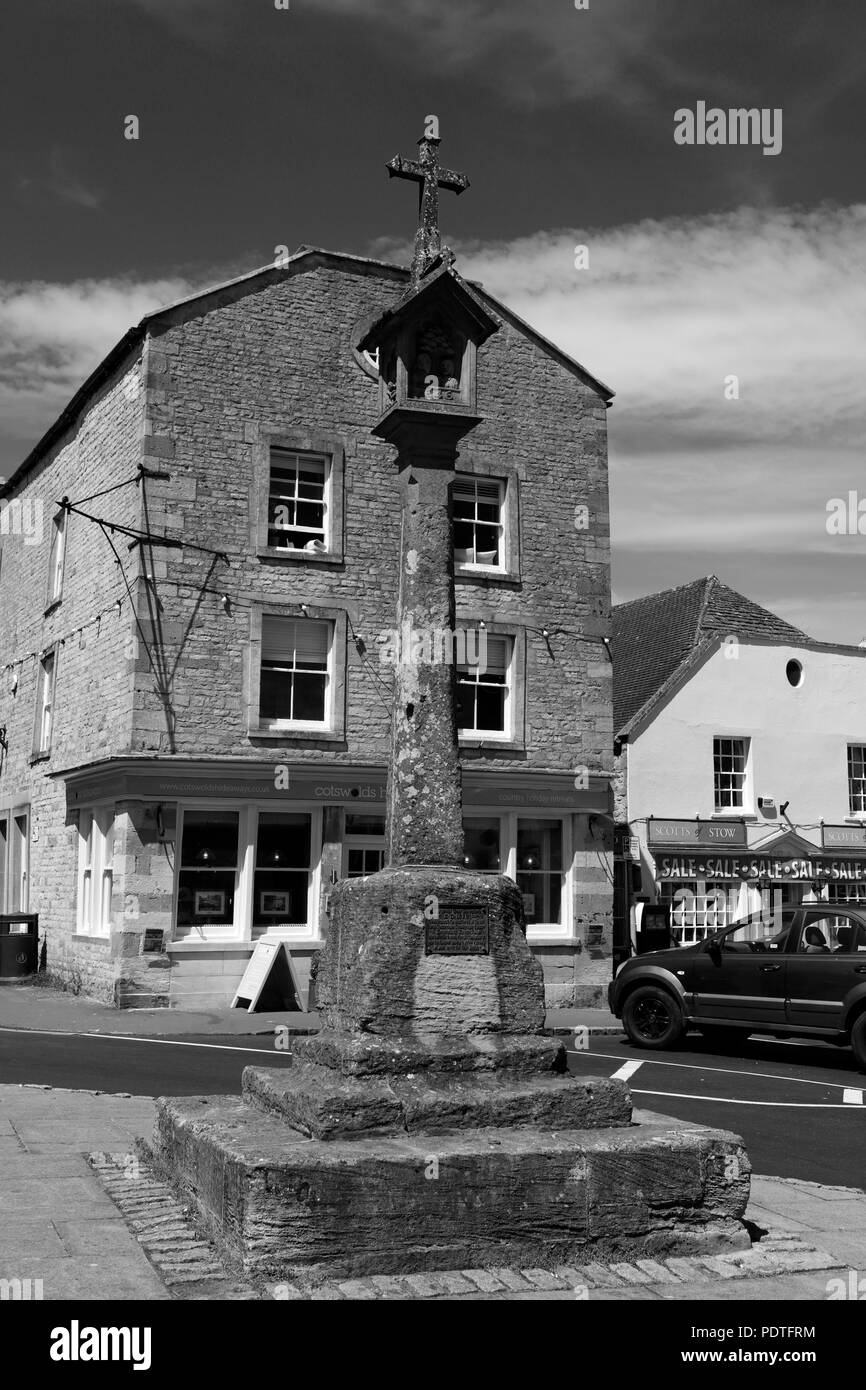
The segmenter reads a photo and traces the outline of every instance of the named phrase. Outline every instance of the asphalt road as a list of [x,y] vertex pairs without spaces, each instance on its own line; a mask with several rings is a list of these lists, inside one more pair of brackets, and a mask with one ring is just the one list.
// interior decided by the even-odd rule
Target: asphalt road
[[[743,1137],[756,1173],[866,1189],[866,1075],[858,1071],[851,1052],[820,1044],[751,1040],[723,1053],[712,1051],[698,1034],[688,1036],[678,1051],[657,1053],[636,1049],[620,1037],[590,1036],[588,1050],[570,1048],[569,1065],[574,1074],[611,1076],[622,1070],[638,1107],[734,1132]],[[140,1095],[239,1094],[244,1065],[290,1066],[290,1053],[277,1049],[266,1035],[145,1038],[0,1029],[0,1083],[30,1083]]]
[[72,1089],[87,1089],[147,1096],[240,1093],[242,1069],[247,1065],[279,1066],[291,1064],[288,1052],[277,1050],[267,1035],[135,1039],[113,1035],[76,1035],[0,1028],[0,1083],[37,1083]]
[[824,1044],[772,1041],[753,1038],[720,1054],[697,1035],[689,1035],[677,1051],[648,1052],[616,1037],[590,1037],[587,1050],[570,1050],[569,1065],[574,1074],[612,1076],[619,1072],[627,1081],[636,1107],[733,1132],[743,1137],[755,1173],[866,1189],[866,1075],[858,1070],[851,1051]]

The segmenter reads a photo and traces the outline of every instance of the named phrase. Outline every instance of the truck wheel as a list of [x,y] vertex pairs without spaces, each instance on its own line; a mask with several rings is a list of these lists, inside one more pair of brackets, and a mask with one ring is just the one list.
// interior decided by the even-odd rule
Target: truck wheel
[[862,1071],[866,1071],[866,1012],[863,1012],[856,1020],[852,1027],[850,1036],[851,1044],[858,1066]]
[[684,1031],[682,1012],[679,1005],[668,992],[658,986],[648,985],[636,989],[625,1001],[622,1015],[623,1025],[630,1041],[640,1047],[658,1050],[672,1047],[681,1037]]

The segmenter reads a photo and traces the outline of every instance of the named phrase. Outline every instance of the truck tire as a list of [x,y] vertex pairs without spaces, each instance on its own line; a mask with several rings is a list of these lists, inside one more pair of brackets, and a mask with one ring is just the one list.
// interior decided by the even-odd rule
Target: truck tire
[[863,1012],[855,1021],[851,1029],[850,1038],[852,1047],[856,1061],[860,1070],[866,1071],[866,1012]]
[[656,1050],[673,1047],[684,1033],[684,1021],[679,1003],[663,988],[653,985],[646,985],[638,988],[626,998],[622,1014],[623,1026],[630,1041],[639,1047]]

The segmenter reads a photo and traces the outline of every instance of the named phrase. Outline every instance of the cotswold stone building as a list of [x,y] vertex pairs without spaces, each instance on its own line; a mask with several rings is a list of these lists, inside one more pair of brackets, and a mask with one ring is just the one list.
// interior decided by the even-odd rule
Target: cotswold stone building
[[[399,549],[393,448],[369,434],[394,383],[358,345],[366,330],[405,290],[409,272],[391,265],[302,247],[292,258],[150,315],[120,341],[0,492],[4,511],[42,508],[39,535],[6,525],[0,540],[0,911],[38,911],[49,968],[91,994],[127,1007],[209,1005],[230,1001],[257,939],[267,932],[288,941],[302,983],[328,928],[329,890],[341,876],[374,872],[384,855],[384,802]],[[612,734],[606,426],[607,388],[483,291],[473,290],[502,324],[477,353],[477,409],[484,419],[460,456],[453,491],[457,623],[486,639],[486,670],[464,652],[458,669],[467,864],[514,875],[524,895],[528,936],[544,965],[550,1002],[593,1001],[606,983],[612,926],[611,809]],[[410,394],[427,390],[430,376],[459,393],[471,347],[457,322],[430,320],[408,348]]]

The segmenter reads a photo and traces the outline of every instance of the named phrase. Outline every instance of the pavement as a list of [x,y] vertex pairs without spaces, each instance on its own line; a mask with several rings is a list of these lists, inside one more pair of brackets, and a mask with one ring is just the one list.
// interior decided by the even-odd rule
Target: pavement
[[[242,1009],[221,1008],[208,1010],[152,1009],[119,1010],[94,1000],[31,984],[0,986],[0,1028],[85,1034],[90,1033],[148,1037],[194,1035],[248,1035],[273,1034],[279,1026],[297,1033],[319,1030],[318,1014],[293,1011],[250,1013]],[[559,1009],[548,1012],[546,1025],[558,1035],[566,1036],[586,1027],[591,1033],[622,1033],[621,1023],[605,1009]]]

